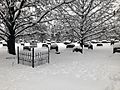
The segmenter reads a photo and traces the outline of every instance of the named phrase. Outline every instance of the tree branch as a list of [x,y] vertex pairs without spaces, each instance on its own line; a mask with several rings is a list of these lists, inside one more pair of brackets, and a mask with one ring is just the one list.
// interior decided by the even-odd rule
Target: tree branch
[[65,1],[58,5],[57,5],[50,9],[45,12],[38,20],[38,21],[35,22],[31,25],[26,27],[20,31],[15,34],[15,38],[17,35],[18,34],[24,31],[24,30],[33,26],[40,22],[48,13],[57,8],[63,5],[64,4],[68,4],[74,2],[76,0],[72,0],[68,2],[65,2]]
[[84,39],[91,36],[98,34],[103,32],[103,30],[97,32],[84,36],[84,38],[82,39]]
[[82,17],[82,14],[81,14],[75,10],[69,5],[68,5],[71,10],[79,16]]
[[0,33],[0,38],[1,38],[7,42],[7,41],[3,36],[2,37]]
[[[15,15],[14,20],[14,21],[20,16],[21,10],[23,6],[26,1],[27,0],[22,0],[20,4],[20,6],[16,11],[17,15]],[[17,13],[17,11],[18,11],[18,12]]]
[[0,28],[0,30],[4,35],[9,36],[9,34]]
[[114,15],[113,13],[113,15],[109,17],[105,20],[100,23],[92,28],[87,30],[85,33],[87,33],[87,32],[97,28],[98,27],[107,21],[111,19]]

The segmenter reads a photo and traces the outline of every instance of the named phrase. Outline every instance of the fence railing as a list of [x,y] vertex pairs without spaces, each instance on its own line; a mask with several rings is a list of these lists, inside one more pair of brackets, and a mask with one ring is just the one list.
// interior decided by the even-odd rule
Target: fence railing
[[34,68],[36,66],[38,66],[42,64],[49,63],[50,63],[49,58],[50,60],[49,56],[50,58],[50,51],[48,47],[48,49],[45,53],[44,51],[42,52],[43,51],[35,52],[34,48],[31,49],[33,50],[26,52],[28,51],[23,51],[25,50],[21,51],[20,52],[19,47],[17,47],[17,52],[18,64],[28,65],[33,67]]

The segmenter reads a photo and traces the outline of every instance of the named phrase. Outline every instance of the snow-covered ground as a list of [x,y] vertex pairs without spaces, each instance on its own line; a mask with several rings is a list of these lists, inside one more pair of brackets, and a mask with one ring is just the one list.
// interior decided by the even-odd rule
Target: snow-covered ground
[[104,46],[102,47],[98,47],[94,44],[94,50],[89,50],[85,48],[84,50],[84,54],[77,52],[72,53],[72,49],[67,49],[66,50],[65,45],[58,43],[60,49],[59,49],[61,53],[56,55],[54,50],[53,49],[50,53],[50,64],[46,64],[32,68],[32,67],[19,64],[17,64],[17,59],[14,55],[15,59],[13,59],[8,58],[12,56],[7,53],[7,48],[0,45],[0,90],[120,90],[120,53],[118,53],[112,54],[112,47],[114,47],[108,44],[104,44]]

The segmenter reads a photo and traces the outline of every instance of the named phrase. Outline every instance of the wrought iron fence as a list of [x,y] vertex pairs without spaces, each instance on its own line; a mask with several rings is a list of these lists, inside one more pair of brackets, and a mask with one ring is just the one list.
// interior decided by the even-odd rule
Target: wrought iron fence
[[36,53],[33,47],[31,51],[20,51],[18,46],[17,48],[17,52],[18,64],[28,65],[33,67],[34,68],[36,66],[38,66],[42,64],[49,63],[49,58],[50,60],[49,56],[50,58],[50,51],[48,47],[48,50],[45,52],[41,51],[37,52]]

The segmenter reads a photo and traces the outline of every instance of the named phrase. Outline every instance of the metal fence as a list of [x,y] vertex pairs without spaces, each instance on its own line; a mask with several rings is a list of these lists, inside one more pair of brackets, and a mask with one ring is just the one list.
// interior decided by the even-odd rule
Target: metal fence
[[33,67],[34,68],[36,66],[38,66],[42,64],[49,63],[50,52],[49,47],[47,52],[38,51],[40,52],[35,52],[34,48],[31,49],[33,50],[26,52],[27,51],[23,52],[25,51],[21,51],[20,52],[19,47],[17,47],[17,54],[18,60],[18,64],[28,65]]

